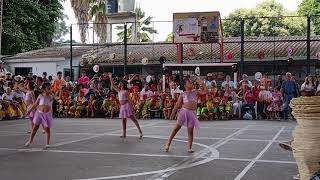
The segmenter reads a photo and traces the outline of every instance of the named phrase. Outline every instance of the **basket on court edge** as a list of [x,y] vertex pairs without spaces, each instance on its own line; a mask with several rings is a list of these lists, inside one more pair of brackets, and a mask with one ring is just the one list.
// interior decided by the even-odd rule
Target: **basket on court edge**
[[293,136],[294,140],[292,145],[294,150],[293,153],[299,169],[301,180],[309,180],[315,172],[316,173],[320,168],[319,162],[320,160],[320,97],[315,96],[313,97],[304,97],[296,98],[291,101],[290,106],[292,108],[293,114],[297,121],[298,125],[294,131]]

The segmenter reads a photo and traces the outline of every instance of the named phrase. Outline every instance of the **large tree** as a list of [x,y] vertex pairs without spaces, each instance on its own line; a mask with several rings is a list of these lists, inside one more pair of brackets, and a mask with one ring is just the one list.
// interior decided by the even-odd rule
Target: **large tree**
[[55,23],[62,14],[62,10],[63,8],[59,0],[44,0],[40,1],[36,0],[4,0],[3,15],[3,24],[2,47],[2,54],[9,55],[32,50],[46,47],[51,45],[51,44],[55,30]]
[[[137,35],[136,39],[140,42],[147,42],[151,41],[150,35],[153,34],[157,33],[157,30],[150,26],[153,17],[150,16],[146,17],[145,12],[142,11],[141,8],[136,8],[135,10],[137,22],[138,23],[134,26],[136,27]],[[116,28],[119,32],[117,33],[118,39],[118,41],[123,41],[124,37],[124,26],[117,26]],[[133,32],[132,34],[134,24],[133,24],[128,27],[128,31],[127,36],[129,41],[133,41],[134,39],[133,35],[132,37]]]
[[[303,0],[303,2],[299,5],[299,9],[298,11],[300,15],[309,16],[311,16],[312,26],[312,30],[315,34],[320,35],[320,0]],[[316,15],[318,16],[315,16]]]
[[[278,3],[274,0],[266,0],[252,9],[238,9],[232,12],[226,19],[223,23],[226,38],[227,37],[239,37],[241,34],[240,23],[241,19],[245,19],[245,36],[285,36],[304,35],[306,30],[306,21],[302,18],[297,17],[293,18],[287,18],[285,17],[281,18],[281,16],[292,15],[298,15],[294,12],[288,12],[284,9],[282,5]],[[266,17],[276,17],[274,18],[264,18]]]

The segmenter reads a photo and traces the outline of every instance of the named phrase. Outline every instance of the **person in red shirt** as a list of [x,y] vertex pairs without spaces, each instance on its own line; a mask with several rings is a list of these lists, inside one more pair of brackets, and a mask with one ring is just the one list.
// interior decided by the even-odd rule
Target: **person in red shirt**
[[90,78],[87,76],[85,71],[82,71],[81,76],[78,80],[78,84],[82,84],[84,88],[88,88],[88,85],[90,81]]
[[255,112],[255,106],[257,98],[256,97],[253,92],[251,88],[248,88],[244,95],[243,101],[244,100],[241,108],[241,112],[243,112],[240,114],[244,115],[249,108],[254,116]]

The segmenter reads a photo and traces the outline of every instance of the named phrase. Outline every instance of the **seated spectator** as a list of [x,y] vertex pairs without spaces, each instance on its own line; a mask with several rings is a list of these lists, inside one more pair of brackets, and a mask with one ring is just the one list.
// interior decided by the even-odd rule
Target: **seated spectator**
[[234,83],[235,82],[231,81],[231,78],[229,74],[228,76],[227,74],[226,79],[222,84],[221,86],[223,90],[226,90],[226,85],[230,85],[229,86],[232,90],[234,87]]
[[247,112],[247,110],[250,110],[253,115],[255,112],[255,108],[256,98],[253,93],[253,92],[250,88],[245,92],[244,96],[243,100],[244,100],[241,108],[241,112],[243,112],[240,114],[243,114]]
[[301,86],[301,92],[303,96],[314,96],[316,92],[316,88],[311,76],[307,76],[309,77],[306,77],[304,82]]
[[250,88],[254,87],[253,86],[251,81],[247,79],[249,78],[248,77],[247,74],[243,74],[242,79],[239,83],[241,86],[243,83],[247,83],[245,84]]
[[82,115],[86,109],[86,107],[88,103],[87,104],[87,99],[85,97],[85,92],[82,90],[80,90],[79,93],[79,95],[74,99],[73,106],[70,107],[70,109],[69,113],[71,117],[75,117],[77,118],[81,117],[81,113]]

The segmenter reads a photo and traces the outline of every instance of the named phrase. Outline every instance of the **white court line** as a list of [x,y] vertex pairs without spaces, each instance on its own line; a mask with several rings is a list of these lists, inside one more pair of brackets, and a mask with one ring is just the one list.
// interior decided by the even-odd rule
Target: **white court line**
[[[187,158],[192,156],[180,155],[175,155],[157,154],[148,154],[142,153],[144,154],[136,153],[132,153],[104,152],[84,151],[77,151],[57,150],[52,150],[48,149],[46,150],[39,148],[20,148],[22,149],[14,148],[0,148],[0,151],[8,151],[27,152],[42,152],[61,153],[80,154],[90,154],[109,155],[114,155],[131,156],[150,157],[166,157],[183,158]],[[292,161],[284,161],[266,160],[257,160],[256,162],[272,163],[283,164],[296,164],[296,162]],[[254,160],[255,159],[251,159],[231,158],[224,158],[218,157],[220,158],[216,158],[216,160],[239,161],[243,161],[250,162]],[[208,157],[202,157],[202,159],[206,159]]]
[[20,123],[16,124],[12,124],[4,125],[0,125],[0,129],[2,127],[8,127],[15,126],[28,125],[28,123]]
[[285,128],[284,125],[273,138],[265,147],[256,157],[257,158],[253,158],[255,159],[249,163],[243,170],[234,180],[241,180],[244,176],[251,168],[263,155],[269,148],[272,144],[278,137]]
[[[178,164],[176,164],[170,167],[169,169],[172,168],[176,168],[178,167],[187,165],[197,160],[198,159],[200,159],[208,153],[206,149],[196,153],[194,157],[185,159],[185,160]],[[211,147],[216,149],[217,148],[228,142],[231,138],[240,134],[244,131],[250,127],[250,125],[246,126],[237,131],[222,139],[210,146]],[[175,173],[178,169],[177,170],[160,173],[156,174],[149,178],[147,179],[149,180],[153,180],[153,179],[157,180],[161,180],[165,179]],[[212,160],[214,160],[213,158]]]
[[[76,140],[69,141],[65,142],[57,143],[50,146],[55,147],[69,144],[77,142],[79,142],[92,139],[104,136],[109,134],[112,133],[122,132],[122,128],[121,130],[115,130],[110,132],[97,135],[91,136],[89,137]],[[160,122],[152,122],[154,123],[150,123],[146,125],[141,126],[141,128],[143,127],[147,127],[152,126]],[[131,127],[133,128],[129,128],[126,130],[136,129],[136,127]]]

